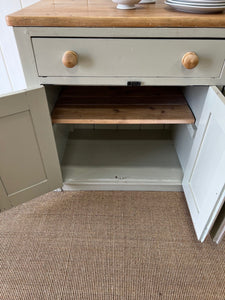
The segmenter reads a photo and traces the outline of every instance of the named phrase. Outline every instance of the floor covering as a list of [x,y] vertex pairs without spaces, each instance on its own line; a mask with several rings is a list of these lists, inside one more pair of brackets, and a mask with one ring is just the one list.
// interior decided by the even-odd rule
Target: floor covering
[[83,191],[81,192],[52,192],[4,212],[0,213],[0,300],[35,299],[70,300],[141,300],[176,299],[205,300],[210,299],[225,300],[225,240],[218,245],[214,244],[209,236],[203,244],[197,241],[183,193],[179,192],[157,192]]

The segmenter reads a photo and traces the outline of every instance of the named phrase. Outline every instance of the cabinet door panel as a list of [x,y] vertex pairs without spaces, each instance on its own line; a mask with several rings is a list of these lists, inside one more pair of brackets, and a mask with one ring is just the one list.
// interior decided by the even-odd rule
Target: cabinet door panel
[[[30,186],[41,182],[47,180],[40,150],[38,146],[38,143],[33,126],[31,116],[28,110],[23,112],[19,113],[0,119],[0,133],[2,144],[2,149],[0,159],[1,178],[8,195],[13,194],[26,188],[28,184]],[[16,149],[17,155],[15,155],[15,141],[16,143]],[[10,167],[8,166],[13,166],[13,173]]]
[[196,159],[195,163],[193,167],[189,182],[193,194],[195,199],[197,199],[196,206],[199,212],[204,208],[206,197],[210,190],[211,184],[216,175],[217,170],[220,165],[224,155],[225,144],[224,133],[223,129],[219,125],[210,113],[210,118],[203,136],[202,141],[201,147]]
[[0,98],[0,194],[0,208],[5,209],[18,204],[52,190],[62,185],[61,174],[55,145],[44,88],[41,88],[33,90],[19,93]]
[[196,136],[193,145],[189,160],[184,174],[183,185],[188,205],[197,236],[199,240],[203,241],[208,233],[223,203],[225,191],[224,189],[225,183],[225,104],[223,95],[218,90],[216,87],[210,87],[207,94],[206,99],[200,120]]

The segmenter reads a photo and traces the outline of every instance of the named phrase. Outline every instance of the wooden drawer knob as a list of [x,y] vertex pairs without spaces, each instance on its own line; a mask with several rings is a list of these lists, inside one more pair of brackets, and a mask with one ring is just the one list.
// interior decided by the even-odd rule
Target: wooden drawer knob
[[78,61],[78,56],[76,52],[70,50],[68,51],[67,51],[63,54],[62,61],[65,67],[70,68],[72,68],[77,65]]
[[196,53],[194,52],[188,52],[183,56],[182,61],[183,66],[187,69],[192,69],[196,67],[198,65],[199,59]]

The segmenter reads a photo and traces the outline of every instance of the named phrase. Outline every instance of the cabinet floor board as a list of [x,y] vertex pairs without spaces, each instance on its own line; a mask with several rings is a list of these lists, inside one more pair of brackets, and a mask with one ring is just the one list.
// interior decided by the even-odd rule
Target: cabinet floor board
[[64,181],[64,189],[103,190],[182,190],[181,185],[183,175],[173,144],[172,140],[131,139],[111,139],[110,137],[102,139],[75,139],[72,134],[68,140],[62,163],[62,170]]

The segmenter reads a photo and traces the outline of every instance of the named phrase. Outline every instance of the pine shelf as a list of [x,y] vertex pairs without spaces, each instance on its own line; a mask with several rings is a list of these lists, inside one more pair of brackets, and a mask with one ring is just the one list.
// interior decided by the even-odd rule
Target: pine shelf
[[180,89],[175,87],[149,87],[145,86],[141,87],[117,87],[113,86],[107,87],[98,87],[94,86],[90,87],[67,87],[63,89],[52,113],[52,122],[59,124],[190,124],[196,121]]

